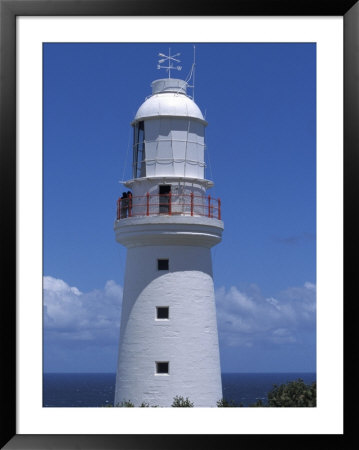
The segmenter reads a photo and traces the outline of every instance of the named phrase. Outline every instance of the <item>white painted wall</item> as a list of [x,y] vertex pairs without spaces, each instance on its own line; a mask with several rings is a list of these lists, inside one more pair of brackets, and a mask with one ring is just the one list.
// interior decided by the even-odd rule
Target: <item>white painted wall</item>
[[[197,406],[208,407],[215,407],[218,400],[222,398],[222,391],[214,292],[210,249],[194,245],[162,245],[148,246],[129,247],[127,256],[116,387],[115,404],[125,400],[130,400],[138,407],[144,400],[152,405],[171,406],[174,396],[181,395],[188,398]],[[156,306],[170,306],[170,320],[156,320]],[[169,361],[169,375],[155,375],[155,361]],[[157,271],[157,258],[169,258],[169,271]]]

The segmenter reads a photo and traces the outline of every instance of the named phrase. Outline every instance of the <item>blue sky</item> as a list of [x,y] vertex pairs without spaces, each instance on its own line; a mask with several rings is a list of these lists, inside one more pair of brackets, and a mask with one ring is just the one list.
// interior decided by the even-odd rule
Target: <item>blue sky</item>
[[[195,100],[209,123],[206,130],[207,160],[206,178],[212,179],[216,185],[208,192],[222,200],[222,216],[225,226],[223,241],[212,250],[222,372],[268,372],[315,371],[316,363],[316,107],[316,44],[196,44]],[[115,372],[126,252],[115,240],[113,228],[117,199],[124,189],[119,180],[131,178],[131,122],[139,106],[151,92],[150,82],[168,75],[156,69],[158,52],[181,52],[182,71],[175,74],[184,79],[191,69],[194,45],[178,43],[150,44],[44,44],[44,137],[43,160],[44,195],[44,370],[59,372]]]

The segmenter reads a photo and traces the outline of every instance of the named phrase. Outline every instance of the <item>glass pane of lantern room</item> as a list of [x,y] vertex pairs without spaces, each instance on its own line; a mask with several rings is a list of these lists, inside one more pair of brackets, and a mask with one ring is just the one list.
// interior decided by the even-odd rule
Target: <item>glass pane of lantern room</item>
[[134,170],[134,177],[138,178],[146,176],[146,169],[144,159],[145,161],[145,145],[144,126],[144,122],[142,121],[135,125],[134,134],[134,150],[133,154],[134,160],[133,164]]
[[132,166],[133,172],[133,178],[136,178],[137,172],[137,162],[138,158],[137,154],[138,150],[138,124],[135,124],[133,131],[134,131],[133,138],[133,162]]

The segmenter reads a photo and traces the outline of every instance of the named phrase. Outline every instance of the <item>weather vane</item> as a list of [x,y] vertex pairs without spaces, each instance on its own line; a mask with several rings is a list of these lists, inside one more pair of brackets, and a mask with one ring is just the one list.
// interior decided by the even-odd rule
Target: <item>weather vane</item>
[[[175,58],[181,55],[178,53],[171,56],[171,50],[169,47],[169,54],[168,56],[162,53],[157,54],[162,58],[158,62],[157,69],[162,69],[162,68],[167,70],[169,75],[169,78],[171,78],[171,69],[180,71],[183,68],[180,65],[174,66],[173,62],[180,63],[180,60]],[[163,66],[160,64],[167,62],[168,64],[167,66]]]

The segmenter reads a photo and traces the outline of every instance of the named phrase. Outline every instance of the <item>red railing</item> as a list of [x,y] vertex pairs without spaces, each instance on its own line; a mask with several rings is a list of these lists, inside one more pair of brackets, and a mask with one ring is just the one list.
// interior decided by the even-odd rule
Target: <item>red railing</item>
[[210,196],[198,195],[192,192],[188,194],[174,194],[170,192],[165,194],[152,194],[148,193],[143,196],[132,196],[131,194],[126,198],[119,198],[117,202],[117,220],[129,217],[157,215],[179,215],[204,216],[221,220],[221,201]]

